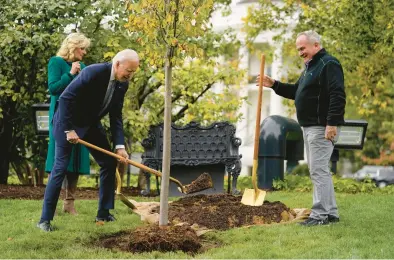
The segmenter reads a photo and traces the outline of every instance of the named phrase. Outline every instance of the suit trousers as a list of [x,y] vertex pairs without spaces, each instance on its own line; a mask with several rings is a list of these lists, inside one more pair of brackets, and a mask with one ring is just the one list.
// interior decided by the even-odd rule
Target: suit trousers
[[[66,140],[66,134],[62,131],[57,130],[55,124],[53,130],[56,142],[55,153],[55,161],[45,190],[42,213],[41,217],[41,221],[49,221],[53,220],[63,181],[67,172],[67,167],[69,162],[73,144],[72,144]],[[93,149],[89,149],[89,151],[100,167],[100,176],[99,199],[98,209],[108,210],[114,208],[115,190],[115,173],[117,162],[115,158]],[[102,148],[107,150],[111,150],[104,129],[99,122],[98,125],[90,127],[84,136],[84,140]]]

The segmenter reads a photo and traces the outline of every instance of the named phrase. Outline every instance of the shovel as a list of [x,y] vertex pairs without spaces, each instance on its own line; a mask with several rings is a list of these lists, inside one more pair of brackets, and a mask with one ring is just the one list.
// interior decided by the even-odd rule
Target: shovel
[[121,178],[118,169],[116,169],[116,175],[117,183],[116,194],[119,199],[128,207],[131,209],[136,209],[137,207],[128,199],[121,193]]
[[260,130],[261,108],[262,104],[263,84],[264,73],[265,57],[262,53],[261,60],[260,70],[259,87],[259,91],[257,108],[256,123],[254,143],[253,167],[252,170],[252,179],[253,189],[245,189],[241,201],[242,204],[252,206],[259,206],[263,205],[265,196],[267,192],[258,188],[257,183],[257,174],[258,158],[259,138]]
[[[204,173],[201,175],[189,185],[184,185],[178,180],[172,177],[169,177],[170,181],[174,182],[178,186],[178,190],[184,194],[189,194],[204,190],[209,188],[213,188],[213,182],[211,177],[208,173]],[[102,152],[106,154],[116,158],[122,161],[126,161],[127,163],[139,168],[143,170],[159,177],[162,177],[162,173],[158,171],[144,165],[125,158],[119,155],[89,143],[83,140],[78,139],[78,143],[82,144],[88,147]]]

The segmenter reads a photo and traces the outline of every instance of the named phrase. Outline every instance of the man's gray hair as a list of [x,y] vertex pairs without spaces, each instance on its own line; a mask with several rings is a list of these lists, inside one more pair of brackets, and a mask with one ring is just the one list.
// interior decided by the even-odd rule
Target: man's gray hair
[[316,32],[312,30],[308,30],[308,31],[301,32],[297,34],[297,38],[304,35],[305,36],[306,36],[308,40],[312,43],[318,43],[322,48],[321,36]]
[[139,61],[139,58],[138,53],[131,49],[126,49],[119,52],[115,55],[113,59],[113,63],[116,63],[117,61],[122,62],[126,60],[132,60]]

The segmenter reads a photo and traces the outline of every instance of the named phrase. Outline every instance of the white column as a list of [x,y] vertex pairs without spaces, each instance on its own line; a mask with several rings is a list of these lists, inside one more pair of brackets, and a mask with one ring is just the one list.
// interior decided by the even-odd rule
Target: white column
[[[250,156],[249,147],[244,145],[247,139],[248,129],[248,120],[249,116],[248,114],[249,108],[248,110],[248,105],[245,101],[240,109],[243,115],[243,119],[237,123],[237,137],[242,139],[243,143],[239,149],[240,154],[242,154],[242,160],[241,158],[242,164],[241,175],[248,175],[248,169],[251,165],[249,158]],[[241,46],[239,50],[240,64],[240,69],[248,69],[249,59],[249,52],[245,46]],[[247,77],[241,84],[240,96],[247,96],[249,91]]]
[[[280,44],[276,49],[274,53],[274,55],[272,67],[272,78],[279,80],[284,74],[282,70],[281,72],[282,60],[282,53],[281,49],[282,47]],[[277,115],[286,116],[285,112],[286,110],[282,102],[283,98],[275,93],[274,91],[271,91],[271,100],[270,107],[271,115]]]

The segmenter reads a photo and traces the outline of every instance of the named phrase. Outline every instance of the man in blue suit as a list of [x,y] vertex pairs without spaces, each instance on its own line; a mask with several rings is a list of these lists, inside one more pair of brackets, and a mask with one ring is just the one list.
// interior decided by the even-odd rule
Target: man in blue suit
[[[73,144],[77,143],[79,138],[83,139],[107,150],[112,150],[107,140],[106,134],[100,121],[109,112],[112,139],[117,154],[128,159],[128,155],[125,150],[122,117],[122,112],[124,97],[128,88],[129,82],[139,65],[139,56],[134,50],[126,49],[116,54],[111,63],[94,64],[87,67],[70,83],[61,95],[53,119],[53,134],[56,141],[55,154],[55,162],[49,178],[45,193],[41,218],[36,227],[48,232],[54,230],[50,223],[53,219],[63,180],[65,176]],[[114,216],[110,214],[109,210],[114,208],[115,174],[117,163],[116,159],[98,151],[90,149],[90,152],[100,167],[99,203],[96,221],[115,221]]]

